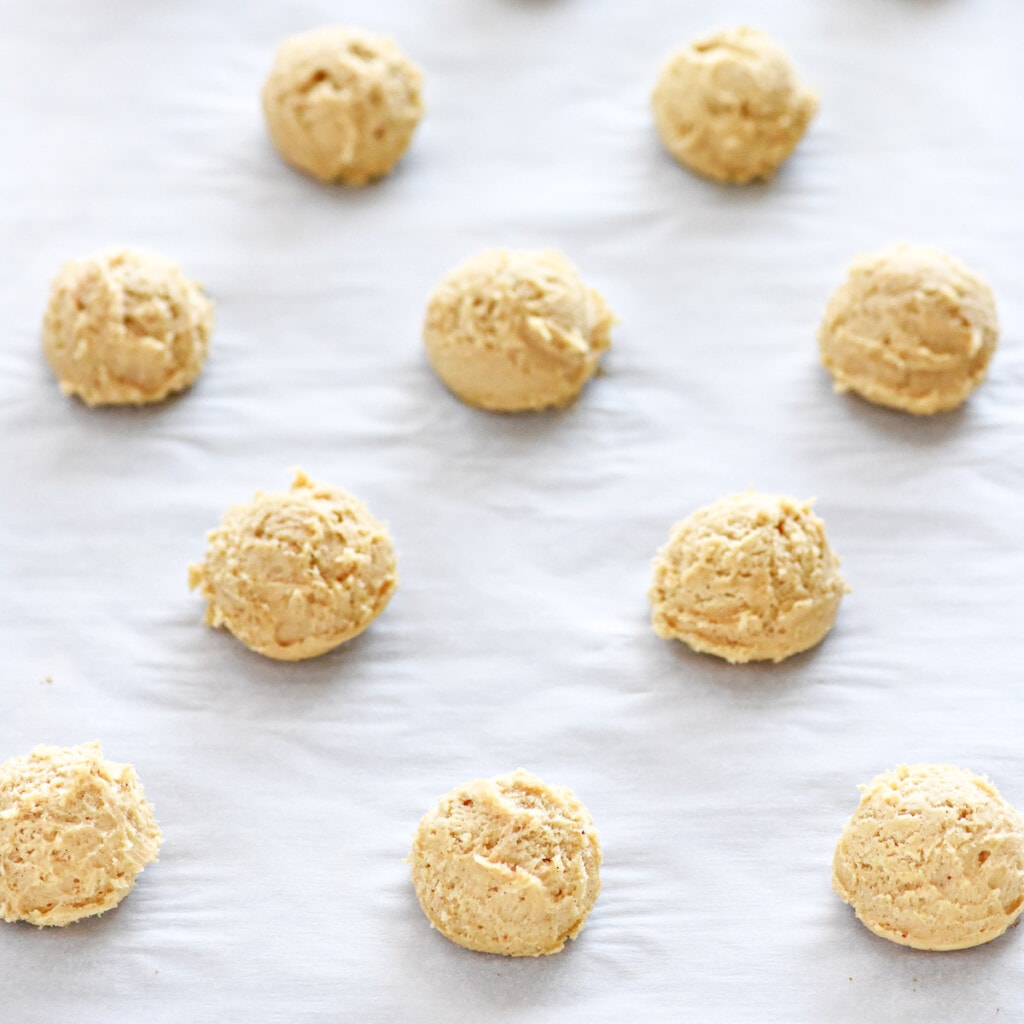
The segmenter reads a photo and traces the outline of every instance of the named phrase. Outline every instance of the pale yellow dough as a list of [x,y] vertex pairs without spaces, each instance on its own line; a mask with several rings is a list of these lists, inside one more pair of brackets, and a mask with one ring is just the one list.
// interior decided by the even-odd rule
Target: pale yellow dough
[[946,764],[918,764],[881,774],[862,789],[861,802],[839,837],[833,861],[833,888],[873,933],[898,943],[924,950],[952,950],[976,946],[998,937],[1017,920],[1024,905],[1024,818],[1005,802],[988,779]]
[[751,491],[723,498],[697,511],[673,528],[668,542],[655,559],[654,580],[649,592],[655,633],[663,637],[681,640],[696,651],[713,654],[734,663],[762,660],[780,661],[819,643],[833,625],[842,596],[849,590],[839,571],[839,561],[829,545],[822,520],[812,512],[810,502]]
[[985,282],[956,259],[934,248],[899,243],[853,261],[846,281],[831,295],[818,336],[822,362],[833,376],[836,392],[853,391],[871,402],[917,414],[931,414],[957,408],[984,379],[999,334],[993,294]]
[[72,748],[37,746],[29,755],[13,758],[0,765],[0,917],[7,921],[27,921],[38,926],[64,926],[85,917],[100,914],[116,906],[133,888],[139,872],[156,859],[162,837],[133,766],[107,761],[98,742]]
[[386,529],[359,500],[343,490],[312,482],[299,470],[288,493],[257,493],[251,503],[229,507],[219,527],[209,532],[206,561],[189,566],[189,585],[207,600],[206,624],[227,629],[253,651],[277,660],[294,661],[321,655],[363,632],[384,609],[398,585],[393,544]]
[[213,326],[213,306],[199,286],[185,279],[177,265],[156,253],[134,248],[114,248],[65,265],[54,280],[44,320],[42,338],[44,353],[65,395],[76,395],[89,405],[154,403],[190,386],[202,371]]
[[439,377],[453,393],[468,404],[488,410],[507,412],[537,410],[571,404],[597,369],[600,358],[610,344],[610,328],[616,319],[600,294],[583,283],[575,267],[559,252],[497,249],[484,251],[461,264],[442,279],[430,298],[424,324],[424,341],[428,357]]
[[718,181],[740,183],[771,176],[794,149],[819,106],[815,93],[800,81],[785,52],[762,32],[749,26],[718,31],[698,39],[676,51],[662,69],[651,99],[657,130],[667,150],[681,164],[702,175]]
[[568,938],[575,938],[599,895],[601,851],[590,813],[567,788],[549,786],[523,769],[488,780],[476,780],[451,790],[421,821],[415,835],[410,860],[416,895],[431,924],[450,940],[469,949],[512,956],[540,956],[560,951]]
[[423,112],[420,71],[390,39],[354,28],[335,26],[308,31],[283,41],[263,89],[263,107],[270,138],[284,161],[322,181],[362,185],[389,173],[405,152]]

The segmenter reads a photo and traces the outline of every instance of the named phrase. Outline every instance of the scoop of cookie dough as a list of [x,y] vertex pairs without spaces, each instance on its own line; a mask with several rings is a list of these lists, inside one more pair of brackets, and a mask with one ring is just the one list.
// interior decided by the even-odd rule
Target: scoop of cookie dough
[[423,112],[420,71],[390,39],[353,28],[335,26],[312,30],[289,38],[281,44],[263,90],[263,107],[270,138],[284,161],[322,181],[361,185],[389,173],[405,152]]
[[473,950],[515,956],[539,956],[561,951],[566,941],[579,933],[600,892],[601,850],[590,814],[569,789],[549,786],[523,769],[488,780],[477,780],[458,787],[441,797],[436,807],[424,816],[416,832],[411,853],[412,877],[418,899],[432,925],[453,942]]
[[1017,920],[1024,905],[1024,820],[1000,795],[988,779],[946,764],[918,764],[881,774],[862,789],[862,799],[839,839],[833,861],[832,887],[872,932],[894,942],[924,950],[951,950],[976,946],[998,937]]
[[699,510],[673,528],[667,544],[656,557],[654,579],[648,595],[652,606],[654,631],[661,637],[679,639],[697,651],[713,654],[735,663],[762,660],[780,661],[819,643],[833,625],[842,595],[849,590],[839,571],[839,561],[829,545],[822,520],[812,512],[810,502],[751,491],[723,498]]
[[822,362],[833,376],[836,392],[853,391],[871,402],[917,414],[931,414],[957,408],[983,380],[997,341],[998,327],[993,296],[988,285],[959,261],[940,251],[929,247],[899,243],[853,261],[846,280],[831,296],[818,335]]
[[132,890],[139,872],[156,859],[162,837],[133,766],[107,761],[98,742],[71,748],[37,746],[29,755],[13,758],[0,765],[0,917],[7,921],[26,921],[39,926],[61,926],[112,909]]
[[159,401],[190,386],[202,371],[213,326],[213,306],[199,286],[186,280],[176,264],[153,252],[133,248],[107,249],[83,260],[68,262],[55,278],[44,319],[42,338],[44,353],[65,394],[76,395],[89,405],[142,404]]
[[657,130],[667,150],[680,163],[703,176],[725,182],[742,183],[771,176],[797,145],[819,105],[815,93],[800,81],[786,54],[762,32],[745,26],[711,33],[677,50],[662,69],[651,99]]
[[343,490],[315,483],[299,470],[288,493],[257,493],[251,503],[229,507],[219,527],[209,533],[206,561],[189,566],[189,582],[207,601],[206,624],[227,629],[252,650],[274,659],[292,661],[319,656],[361,633],[384,610],[398,584],[391,536],[362,503]]
[[467,404],[494,411],[527,411],[569,405],[597,369],[601,354],[610,346],[610,330],[615,318],[600,294],[583,283],[575,267],[559,252],[497,249],[481,252],[450,272],[438,285],[429,300],[424,329],[424,343],[432,366],[449,389]]

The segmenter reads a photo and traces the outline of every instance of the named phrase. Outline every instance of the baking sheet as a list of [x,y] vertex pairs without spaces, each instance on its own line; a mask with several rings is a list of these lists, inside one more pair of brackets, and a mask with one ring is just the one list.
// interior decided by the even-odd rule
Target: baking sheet
[[[0,179],[5,343],[0,348],[0,547],[4,695],[0,757],[99,738],[110,757],[135,763],[166,835],[161,857],[117,911],[64,930],[0,927],[0,1019],[22,1021],[371,1021],[740,1020],[796,1022],[1005,1020],[1024,1017],[1018,931],[977,950],[937,956],[902,949],[871,936],[829,890],[830,851],[864,781],[901,761],[938,760],[988,773],[1010,801],[1024,808],[1021,492],[1024,481],[1022,318],[1022,8],[1008,0],[778,0],[774,3],[458,0],[116,3],[111,0],[6,0],[0,9]],[[604,890],[580,938],[556,957],[521,962],[466,952],[429,930],[402,864],[418,817],[451,785],[520,766],[574,789],[595,816],[605,851]],[[365,635],[329,656],[293,666],[268,662],[201,624],[202,602],[186,590],[186,569],[227,504],[289,484],[291,466],[354,491],[392,528],[402,583],[389,609]],[[649,563],[673,522],[705,502],[749,486],[815,497],[853,589],[824,645],[779,666],[731,667],[656,638],[648,626]],[[430,374],[418,341],[426,295],[452,264],[492,244],[563,249],[621,316],[604,374],[564,413],[495,417],[460,406]],[[946,247],[988,277],[1003,329],[989,380],[960,412],[919,421],[835,395],[816,361],[815,324],[852,254],[902,238]],[[145,244],[176,258],[216,299],[218,322],[207,369],[192,392],[154,409],[93,411],[60,396],[41,357],[37,333],[51,278],[63,261],[117,243]],[[319,186],[284,167],[265,140],[257,96],[276,44],[286,34],[334,21],[390,32],[425,71],[428,114],[397,173],[363,192]],[[821,96],[821,111],[795,156],[772,184],[723,189],[685,174],[658,147],[646,101],[669,48],[709,28],[749,20],[778,37]]]

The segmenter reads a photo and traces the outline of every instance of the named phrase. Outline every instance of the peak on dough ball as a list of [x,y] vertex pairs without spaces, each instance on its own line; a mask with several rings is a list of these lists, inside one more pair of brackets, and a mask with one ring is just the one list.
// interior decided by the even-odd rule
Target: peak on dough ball
[[839,561],[829,545],[822,520],[812,512],[810,502],[751,491],[723,498],[694,512],[688,519],[674,526],[667,544],[656,557],[654,579],[648,595],[652,606],[654,631],[661,637],[681,640],[698,652],[711,653],[733,663],[761,660],[779,661],[818,644],[833,625],[842,596],[849,589],[839,572]]
[[263,107],[270,138],[284,161],[322,181],[362,185],[391,171],[408,147],[422,114],[421,72],[390,39],[354,28],[331,26],[288,37],[279,48],[263,90]]
[[494,249],[477,254],[447,274],[437,286],[429,301],[424,328],[424,342],[429,360],[445,385],[466,404],[493,411],[524,411],[563,406],[572,403],[597,369],[600,357],[610,344],[610,330],[615,317],[599,293],[585,285],[572,263],[560,252]]
[[98,742],[71,748],[37,746],[29,755],[13,758],[0,765],[0,917],[7,921],[27,921],[33,924],[61,926],[112,909],[132,890],[139,872],[156,859],[162,837],[133,766],[107,761]]
[[982,279],[953,257],[931,247],[898,243],[877,252],[857,257],[849,267],[847,279],[831,296],[818,335],[821,358],[839,392],[852,391],[874,403],[916,414],[931,414],[957,408],[983,380],[997,341],[998,327],[992,291]]
[[917,764],[881,774],[862,788],[861,802],[844,829],[834,853],[832,885],[837,894],[854,909],[857,917],[875,934],[901,944],[925,950],[953,950],[979,945],[998,937],[1019,918],[1024,902],[1024,820],[1000,795],[988,779],[946,764]]
[[89,405],[142,404],[159,401],[190,386],[202,371],[213,326],[213,306],[199,286],[187,280],[175,263],[156,253],[134,248],[111,248],[81,260],[66,263],[53,282],[42,333],[43,351],[65,394],[76,395]]
[[250,503],[229,507],[219,527],[209,532],[206,561],[189,567],[189,584],[207,600],[206,624],[225,628],[252,650],[274,659],[292,661],[321,655],[363,632],[385,608],[397,586],[395,555],[388,531],[359,500],[343,490],[313,482],[299,470],[288,493],[258,493]]
[[590,813],[568,789],[548,785],[522,769],[488,780],[476,780],[455,788],[440,798],[436,807],[424,816],[416,832],[410,857],[413,882],[420,904],[431,924],[450,940],[471,950],[515,956],[540,956],[560,951],[568,938],[575,938],[599,895],[601,851]]
[[816,94],[800,81],[786,53],[764,33],[749,26],[716,31],[677,50],[663,67],[651,98],[657,130],[666,149],[681,164],[706,177],[725,182],[742,183],[771,176],[795,148],[818,107]]

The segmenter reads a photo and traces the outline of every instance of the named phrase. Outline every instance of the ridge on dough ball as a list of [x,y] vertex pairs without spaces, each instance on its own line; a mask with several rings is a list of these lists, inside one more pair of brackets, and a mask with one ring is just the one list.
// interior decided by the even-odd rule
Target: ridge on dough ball
[[133,766],[105,760],[99,742],[68,748],[37,746],[29,755],[12,758],[0,764],[0,916],[6,921],[26,921],[39,926],[60,926],[113,909],[133,888],[138,874],[156,859],[162,836]]
[[407,149],[423,113],[420,71],[391,39],[351,27],[329,26],[291,36],[280,45],[261,95],[268,133],[280,156],[289,164],[319,180],[359,186],[390,173]]
[[363,632],[384,609],[398,585],[393,545],[387,530],[356,497],[340,489],[312,482],[300,469],[288,493],[257,493],[252,502],[229,507],[220,525],[209,533],[206,561],[189,566],[189,585],[207,599],[206,624],[228,630],[251,649],[272,659],[294,661],[321,655]]
[[898,242],[872,254],[858,256],[849,267],[847,280],[832,293],[817,335],[822,363],[832,375],[836,392],[852,391],[871,402],[922,416],[958,408],[984,378],[998,339],[998,327],[994,299],[988,284],[959,261],[935,248]]
[[202,372],[213,327],[213,305],[198,285],[186,280],[177,264],[156,253],[136,248],[110,248],[78,261],[67,262],[54,279],[42,331],[43,350],[64,394],[77,396],[88,405],[143,404],[159,401],[190,386]]
[[574,265],[558,251],[492,249],[481,252],[448,273],[436,287],[428,302],[423,335],[428,358],[441,380],[463,402],[482,409],[506,412],[533,411],[570,404],[597,370],[601,355],[610,347],[610,329],[616,319],[601,295],[583,283]]
[[656,128],[666,149],[681,164],[703,176],[720,182],[743,183],[771,177],[796,147],[819,106],[815,93],[800,81],[787,55],[774,41],[757,29],[745,26],[712,32],[675,51],[661,71],[651,99]]
[[860,804],[844,828],[834,853],[832,883],[835,893],[852,906],[859,920],[875,934],[900,944],[923,950],[953,950],[976,946],[998,937],[1019,918],[1024,902],[1024,818],[1006,802],[987,778],[946,764],[914,764],[883,773],[863,787]]
[[558,952],[579,933],[600,892],[601,849],[590,814],[568,788],[550,786],[521,769],[489,780],[476,780],[457,787],[440,798],[436,807],[425,815],[418,826],[409,858],[416,895],[431,925],[456,944],[472,950],[514,956],[539,956]]
[[849,590],[839,571],[839,560],[829,545],[822,520],[811,511],[811,502],[750,491],[721,499],[694,512],[689,518],[673,527],[668,541],[656,557],[654,578],[649,594],[654,632],[665,638],[681,640],[696,651],[712,654],[734,663],[762,660],[780,661],[819,643],[833,625],[842,596]]

